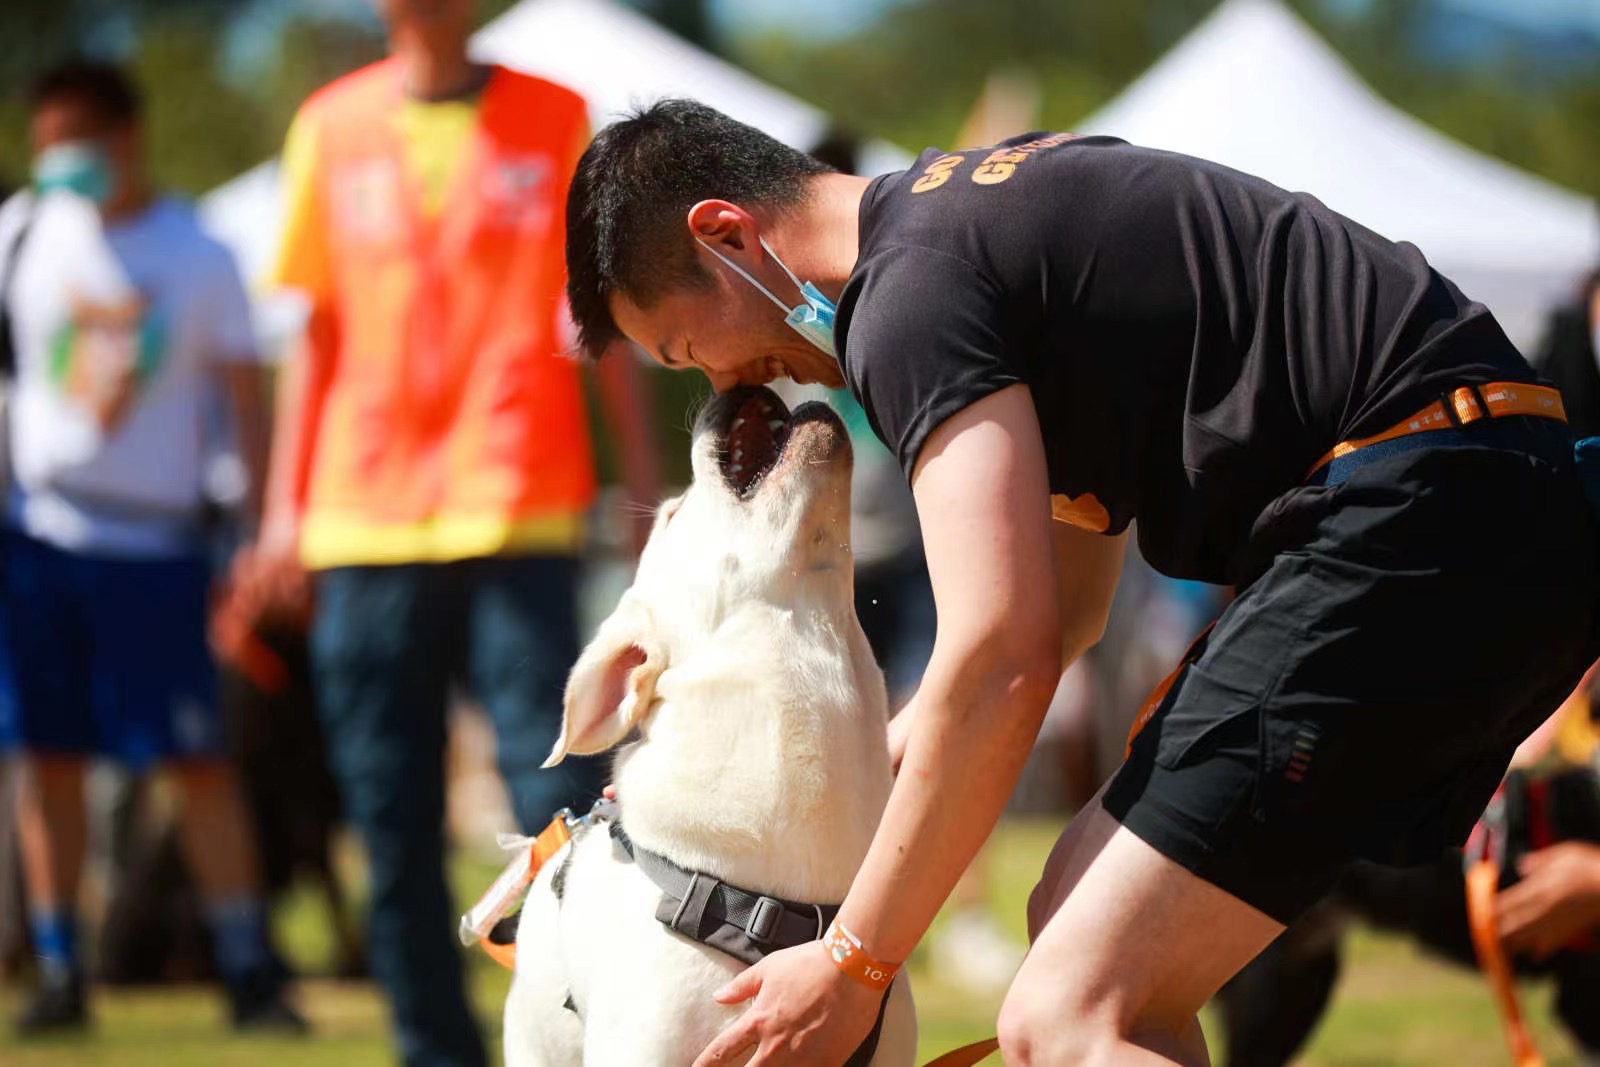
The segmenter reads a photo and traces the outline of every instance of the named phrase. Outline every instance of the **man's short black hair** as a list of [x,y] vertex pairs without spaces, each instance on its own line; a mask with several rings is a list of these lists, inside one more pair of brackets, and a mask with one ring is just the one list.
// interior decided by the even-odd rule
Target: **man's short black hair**
[[705,284],[709,278],[699,267],[683,222],[689,208],[703,199],[722,198],[746,208],[789,209],[803,202],[810,192],[808,179],[832,169],[760,131],[693,100],[670,99],[657,102],[601,130],[580,160],[568,196],[566,246],[569,303],[584,352],[596,358],[621,335],[609,309],[611,297],[621,295],[644,308],[668,290]]
[[141,94],[129,76],[116,65],[86,60],[76,60],[51,68],[34,81],[28,93],[29,111],[36,112],[46,105],[67,101],[84,104],[93,110],[107,126],[121,128],[137,122],[142,115],[143,105]]

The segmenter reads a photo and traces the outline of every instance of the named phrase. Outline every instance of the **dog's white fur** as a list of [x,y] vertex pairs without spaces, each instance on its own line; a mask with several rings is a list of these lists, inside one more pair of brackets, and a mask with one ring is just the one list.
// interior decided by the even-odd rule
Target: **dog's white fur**
[[[693,485],[661,508],[633,584],[580,658],[568,683],[563,730],[552,757],[603,752],[638,730],[640,738],[618,755],[615,776],[628,833],[639,846],[743,888],[802,902],[840,903],[866,852],[890,790],[884,683],[853,610],[853,568],[848,539],[851,459],[848,440],[835,417],[798,412],[787,449],[750,499],[740,500],[720,469],[723,433],[737,397],[717,398],[699,420],[692,452]],[[504,1035],[507,1067],[686,1067],[747,1005],[721,1007],[711,997],[744,964],[668,930],[653,917],[661,892],[598,830],[576,841],[559,903],[550,884],[553,861],[531,887],[519,929],[516,973],[506,1007]],[[905,976],[892,992],[874,1067],[897,1067],[914,1062],[916,1021]]]

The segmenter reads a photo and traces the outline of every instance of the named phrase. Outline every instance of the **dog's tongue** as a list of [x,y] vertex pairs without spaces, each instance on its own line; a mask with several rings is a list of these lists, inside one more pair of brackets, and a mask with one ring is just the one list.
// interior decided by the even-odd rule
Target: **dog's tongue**
[[730,425],[724,453],[724,471],[736,493],[745,496],[775,462],[780,452],[787,421],[781,408],[764,395],[757,395],[744,403]]

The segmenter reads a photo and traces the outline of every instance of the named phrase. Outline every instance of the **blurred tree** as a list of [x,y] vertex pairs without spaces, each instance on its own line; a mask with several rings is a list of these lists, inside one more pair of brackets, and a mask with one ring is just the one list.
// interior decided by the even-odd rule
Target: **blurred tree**
[[706,0],[632,0],[633,4],[653,19],[676,34],[703,49],[717,54],[721,51],[719,37],[716,32]]
[[272,135],[272,144],[259,158],[264,158],[276,151],[295,112],[309,95],[336,78],[383,57],[386,45],[376,24],[362,24],[344,20],[308,17],[295,20],[281,30],[272,62],[263,73],[256,92],[263,101],[264,120]]
[[[1122,0],[1119,4],[1031,0],[974,4],[966,0],[905,0],[872,25],[844,39],[809,42],[772,34],[732,41],[732,53],[759,74],[836,114],[849,115],[853,126],[915,150],[928,145],[949,146],[991,71],[1003,67],[1021,68],[1035,76],[1041,88],[1041,125],[1065,130],[1106,102],[1148,67],[1214,8],[1218,0]],[[1600,196],[1600,45],[1594,44],[1594,62],[1571,64],[1566,75],[1546,69],[1538,40],[1506,31],[1502,50],[1447,64],[1432,54],[1430,38],[1451,15],[1445,0],[1400,0],[1355,4],[1337,0],[1292,0],[1292,4],[1379,93],[1418,118],[1475,147],[1578,190]]]

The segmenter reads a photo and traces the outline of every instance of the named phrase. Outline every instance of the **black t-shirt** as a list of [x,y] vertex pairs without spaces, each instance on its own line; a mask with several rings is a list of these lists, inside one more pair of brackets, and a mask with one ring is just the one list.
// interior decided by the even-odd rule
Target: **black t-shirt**
[[875,179],[860,205],[860,257],[840,300],[835,334],[847,381],[909,477],[928,434],[951,415],[997,390],[1022,381],[1030,387],[1041,425],[1055,517],[1111,534],[1138,518],[1141,550],[1152,565],[1170,575],[1219,582],[1240,582],[1242,554],[1265,507],[1304,481],[1312,465],[1340,440],[1381,432],[1459,384],[1536,379],[1489,313],[1432,270],[1416,247],[1387,240],[1301,195],[1207,161],[1132,146],[1113,138],[1030,133],[992,148],[924,153],[912,169]]

